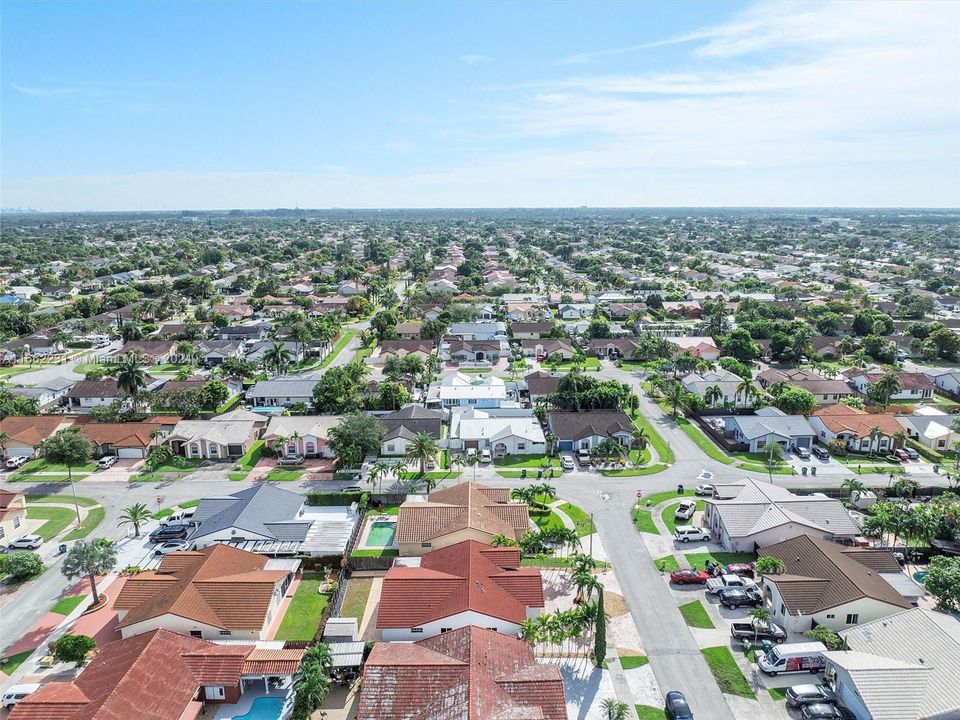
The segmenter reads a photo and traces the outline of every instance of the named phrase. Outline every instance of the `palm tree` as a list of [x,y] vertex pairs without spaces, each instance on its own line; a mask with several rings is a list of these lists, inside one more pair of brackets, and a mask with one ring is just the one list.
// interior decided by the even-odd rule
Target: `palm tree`
[[631,435],[633,445],[641,451],[647,447],[649,443],[649,439],[645,428],[635,427]]
[[672,415],[675,420],[678,415],[678,408],[684,399],[685,390],[682,384],[678,381],[675,381],[667,387],[667,400],[671,403],[672,409]]
[[383,477],[389,474],[393,468],[390,464],[379,459],[378,461],[374,463],[369,472],[369,479],[372,485],[375,481],[380,481],[380,485],[378,492],[382,492],[382,481]]
[[592,572],[581,572],[573,575],[572,581],[576,591],[575,603],[582,603],[585,599],[589,600],[594,593],[599,591],[602,587],[600,582]]
[[427,462],[436,458],[439,452],[436,441],[427,433],[418,433],[413,440],[407,447],[405,455],[407,459],[413,460],[419,462],[419,472],[421,475],[425,474]]
[[116,374],[116,378],[118,389],[124,392],[130,397],[134,397],[146,386],[146,374],[138,357],[134,354],[128,354],[120,363]]
[[603,720],[626,720],[629,712],[629,706],[625,703],[612,698],[607,698],[602,702],[601,707],[603,715]]
[[521,623],[519,633],[520,638],[526,641],[532,645],[535,645],[540,639],[540,628],[536,619],[528,618]]
[[885,410],[890,402],[890,397],[900,390],[899,376],[893,371],[887,371],[881,378],[877,380],[872,389],[882,398],[882,406]]
[[714,407],[717,402],[723,397],[723,392],[718,385],[714,385],[707,388],[704,392],[704,400],[710,407]]
[[743,379],[737,386],[735,393],[735,398],[743,397],[743,404],[745,405],[749,404],[750,399],[759,396],[759,391],[756,385],[750,379]]
[[281,375],[285,369],[289,366],[293,358],[293,354],[285,344],[277,341],[273,341],[270,347],[265,350],[262,357],[262,361],[265,369],[273,368],[276,375]]
[[123,509],[118,524],[120,526],[132,524],[135,532],[135,537],[139,539],[141,525],[153,517],[147,506],[141,503],[136,503]]
[[117,552],[113,543],[105,538],[90,540],[77,540],[64,559],[61,569],[62,574],[70,580],[80,577],[86,577],[90,584],[94,606],[99,603],[99,597],[96,585],[96,576],[113,570],[117,561]]
[[785,570],[785,564],[780,558],[773,556],[760,556],[754,564],[754,571],[759,575],[782,574]]
[[534,502],[545,508],[546,503],[556,498],[556,488],[548,483],[542,483],[531,486]]
[[879,438],[883,437],[884,433],[882,429],[878,426],[874,426],[869,430],[868,436],[870,439],[870,452],[874,452],[876,447],[877,452],[879,449]]
[[4,459],[6,454],[6,442],[10,440],[10,436],[5,432],[0,431],[0,459]]
[[461,454],[457,454],[450,457],[449,463],[451,467],[451,470],[459,473],[461,471],[457,468],[462,468],[465,463],[465,458]]
[[518,546],[518,542],[501,534],[496,534],[489,544],[494,547],[514,547]]
[[758,642],[759,630],[763,627],[769,627],[771,619],[771,613],[763,607],[757,607],[749,613],[755,630],[754,644]]
[[473,454],[466,457],[466,463],[472,466],[473,470],[473,480],[476,481],[476,466],[480,463],[480,459],[477,454]]

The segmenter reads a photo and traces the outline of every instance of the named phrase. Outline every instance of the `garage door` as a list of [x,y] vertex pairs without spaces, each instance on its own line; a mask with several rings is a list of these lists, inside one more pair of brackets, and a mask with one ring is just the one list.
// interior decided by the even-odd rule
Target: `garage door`
[[7,448],[7,457],[26,457],[31,458],[34,456],[34,452],[33,448],[28,448],[24,447],[20,448],[15,447],[11,448]]
[[573,451],[573,441],[568,440],[564,441],[560,440],[559,443],[559,449],[562,453],[562,451]]
[[806,448],[810,448],[811,446],[812,439],[808,437],[796,437],[796,443],[797,447]]
[[117,448],[117,456],[120,458],[131,458],[140,459],[144,458],[144,452],[142,448]]

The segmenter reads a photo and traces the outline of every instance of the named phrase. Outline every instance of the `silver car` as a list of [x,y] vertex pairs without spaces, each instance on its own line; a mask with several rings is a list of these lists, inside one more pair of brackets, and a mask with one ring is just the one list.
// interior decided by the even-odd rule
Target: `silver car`
[[786,705],[790,707],[798,707],[809,704],[816,703],[833,703],[836,699],[836,695],[831,689],[823,685],[815,684],[803,684],[789,687],[786,692]]

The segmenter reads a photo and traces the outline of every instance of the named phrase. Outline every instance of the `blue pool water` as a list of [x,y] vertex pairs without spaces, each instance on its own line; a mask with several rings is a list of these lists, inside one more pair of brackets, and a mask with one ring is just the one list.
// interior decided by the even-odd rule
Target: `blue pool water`
[[240,716],[235,716],[232,720],[278,720],[285,702],[284,698],[278,697],[259,697],[254,700],[249,711],[245,714]]

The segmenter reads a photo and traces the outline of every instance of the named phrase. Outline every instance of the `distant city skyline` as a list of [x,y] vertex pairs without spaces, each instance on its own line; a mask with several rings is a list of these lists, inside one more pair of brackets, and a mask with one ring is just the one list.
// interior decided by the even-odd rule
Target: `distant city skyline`
[[0,205],[56,211],[116,211],[255,208],[710,207],[958,207],[960,196],[960,2],[427,3],[35,2],[7,0],[0,7],[0,163]]

